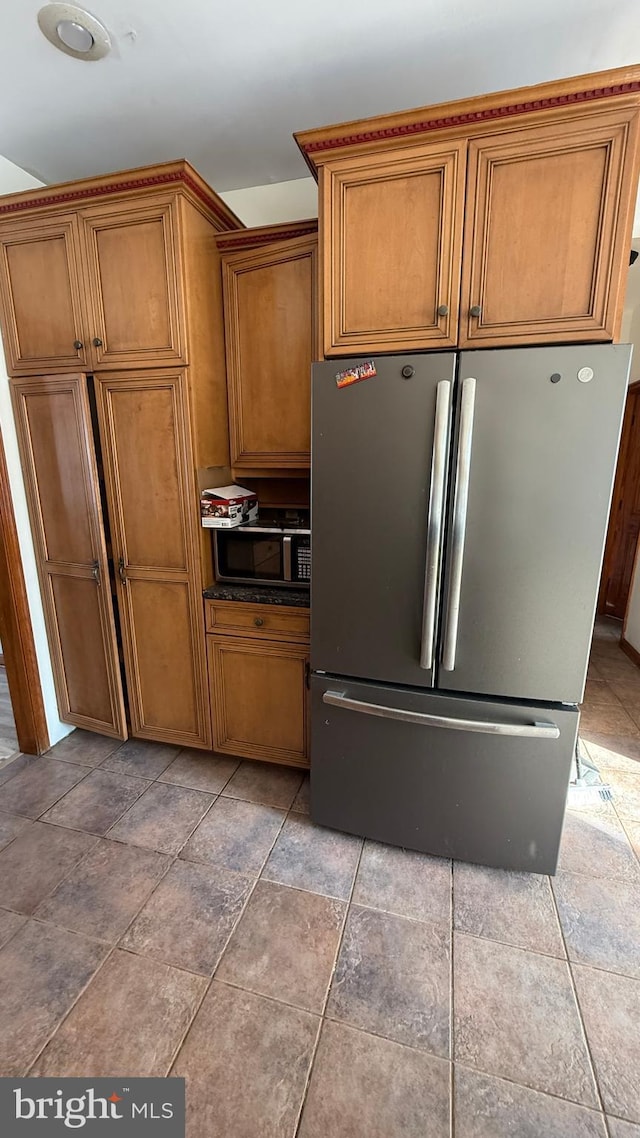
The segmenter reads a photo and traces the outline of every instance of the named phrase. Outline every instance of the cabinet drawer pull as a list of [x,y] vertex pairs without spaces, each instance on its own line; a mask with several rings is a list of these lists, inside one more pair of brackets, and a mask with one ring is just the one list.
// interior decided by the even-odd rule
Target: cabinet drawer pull
[[470,316],[478,318],[482,315],[482,306],[477,304],[470,307]]
[[76,351],[78,351],[82,350],[84,346],[82,341],[80,340],[75,340],[73,346]]
[[98,337],[94,337],[93,342],[94,347],[98,348],[103,346],[103,342],[101,338]]
[[440,304],[437,309],[437,315],[441,317],[447,316],[449,313],[449,307],[445,304]]
[[258,616],[254,618],[254,625],[257,627],[261,627],[264,623],[264,618]]

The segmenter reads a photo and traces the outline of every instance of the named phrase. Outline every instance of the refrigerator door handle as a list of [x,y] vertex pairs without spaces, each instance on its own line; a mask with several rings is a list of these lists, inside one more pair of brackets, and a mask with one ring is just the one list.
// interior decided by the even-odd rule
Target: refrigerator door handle
[[449,584],[448,604],[442,661],[444,671],[453,671],[455,667],[466,523],[470,474],[471,453],[476,387],[476,378],[466,377],[462,383],[459,438],[455,482],[452,532],[451,565]]
[[450,407],[451,385],[450,381],[442,380],[437,385],[431,479],[427,524],[427,536],[420,664],[422,669],[429,670],[433,667],[433,651],[436,611],[436,601],[442,540],[447,451]]
[[545,739],[559,739],[560,731],[555,723],[538,721],[528,724],[517,724],[468,720],[411,711],[383,705],[369,703],[348,697],[345,692],[333,691],[324,691],[322,698],[325,704],[373,716],[391,719],[407,723],[474,733],[486,733],[496,735]]

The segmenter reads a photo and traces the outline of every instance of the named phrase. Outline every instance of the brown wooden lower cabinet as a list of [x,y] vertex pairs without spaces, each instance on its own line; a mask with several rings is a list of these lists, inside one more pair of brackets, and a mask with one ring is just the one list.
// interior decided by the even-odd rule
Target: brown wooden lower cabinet
[[[308,683],[309,644],[267,640],[264,636],[211,635],[207,635],[213,730],[214,750],[254,759],[302,767],[309,766]],[[271,606],[264,606],[265,613]],[[241,602],[236,607],[244,608]]]

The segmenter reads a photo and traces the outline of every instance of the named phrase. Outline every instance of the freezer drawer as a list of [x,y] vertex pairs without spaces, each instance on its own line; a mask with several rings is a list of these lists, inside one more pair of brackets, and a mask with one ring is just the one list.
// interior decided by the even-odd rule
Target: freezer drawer
[[312,677],[311,818],[318,824],[431,854],[503,868],[546,873],[555,873],[578,721],[578,709],[539,707],[453,696],[316,675]]

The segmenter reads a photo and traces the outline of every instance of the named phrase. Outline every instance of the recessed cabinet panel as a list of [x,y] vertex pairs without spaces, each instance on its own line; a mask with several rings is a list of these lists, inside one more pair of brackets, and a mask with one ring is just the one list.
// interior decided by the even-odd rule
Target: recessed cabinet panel
[[64,721],[119,738],[128,737],[99,488],[85,375],[70,375],[17,380],[12,382],[12,393],[48,637],[60,717]]
[[84,320],[78,277],[78,260],[77,226],[74,216],[63,215],[46,222],[27,222],[13,228],[3,228],[0,244],[0,285],[5,316],[4,328],[8,367],[11,374],[45,374],[65,370],[76,370],[86,363]]
[[256,640],[225,636],[207,636],[208,646],[215,750],[262,760],[302,766],[308,765],[308,728],[306,679],[309,648],[303,645],[271,644]]
[[180,278],[176,255],[173,211],[170,202],[164,201],[137,210],[129,204],[97,207],[82,212],[86,240],[88,280],[91,309],[92,357],[97,368],[156,366],[162,363],[171,364],[184,359],[179,300]]
[[356,353],[358,349],[381,352],[455,345],[456,341],[466,142],[417,147],[328,163],[323,170],[323,206],[328,223],[325,227],[325,355]]
[[317,356],[316,333],[316,261],[317,239],[304,237],[223,258],[223,269],[232,460],[234,465],[286,468],[308,466],[310,457],[310,366]]
[[624,159],[637,127],[630,112],[541,125],[509,134],[493,135],[470,142],[460,333],[461,346],[480,346],[558,342],[574,339],[611,340],[616,332],[617,301],[614,285],[624,272],[628,251],[625,234],[624,187]]

